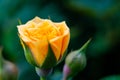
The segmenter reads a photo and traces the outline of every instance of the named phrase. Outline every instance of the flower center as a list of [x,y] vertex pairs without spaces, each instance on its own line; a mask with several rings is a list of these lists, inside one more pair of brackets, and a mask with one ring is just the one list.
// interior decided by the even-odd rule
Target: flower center
[[60,32],[57,27],[48,20],[46,20],[46,21],[37,25],[35,26],[37,27],[32,28],[28,28],[27,31],[26,31],[29,36],[30,39],[33,40],[43,40],[47,38],[49,40],[50,40],[61,35]]

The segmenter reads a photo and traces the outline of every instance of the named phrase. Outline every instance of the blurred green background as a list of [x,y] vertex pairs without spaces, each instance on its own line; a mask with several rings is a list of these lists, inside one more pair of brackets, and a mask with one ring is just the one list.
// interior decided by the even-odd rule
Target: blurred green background
[[[42,18],[50,18],[52,21],[57,22],[66,21],[66,22],[70,29],[71,37],[70,43],[68,49],[68,53],[72,50],[74,50],[79,49],[89,38],[93,38],[89,46],[88,47],[86,54],[87,58],[87,65],[85,69],[74,77],[73,80],[120,80],[120,27],[120,0],[0,0],[0,44],[3,48],[3,54],[4,58],[14,63],[15,63],[19,70],[18,79],[19,80],[39,80],[39,78],[36,73],[33,66],[32,66],[28,63],[27,62],[24,56],[24,53],[19,41],[17,27],[16,27],[19,23],[18,24],[18,19],[22,20],[23,25],[25,23],[36,16],[38,16]],[[62,76],[62,69],[64,64],[64,60],[63,62],[56,66],[53,71],[53,74],[49,76],[49,80],[61,80]]]

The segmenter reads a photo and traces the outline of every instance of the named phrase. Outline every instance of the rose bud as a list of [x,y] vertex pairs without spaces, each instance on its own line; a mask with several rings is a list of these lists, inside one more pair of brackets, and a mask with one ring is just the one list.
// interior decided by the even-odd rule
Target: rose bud
[[4,59],[2,56],[2,48],[0,46],[0,80],[17,80],[18,72],[18,67],[17,69],[16,65],[9,61]]
[[70,38],[70,31],[65,22],[56,23],[51,21],[52,20],[46,19],[42,19],[38,17],[35,17],[35,18],[29,21],[25,24],[22,24],[17,26],[20,40],[24,50],[25,56],[28,62],[38,68],[45,69],[49,69],[53,67],[57,64],[62,60],[64,55],[65,55],[69,42]]
[[78,72],[82,71],[85,67],[87,62],[85,54],[86,50],[87,47],[89,42],[91,41],[89,40],[82,46],[83,47],[78,50],[73,51],[68,54],[65,60],[65,64],[63,70],[63,80],[66,80],[67,78],[75,76]]

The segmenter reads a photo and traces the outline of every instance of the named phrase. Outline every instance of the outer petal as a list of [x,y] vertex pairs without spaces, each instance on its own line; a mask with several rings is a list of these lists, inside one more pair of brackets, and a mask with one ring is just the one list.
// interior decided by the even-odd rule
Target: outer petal
[[28,49],[28,45],[27,47],[21,39],[20,40],[21,44],[23,47],[25,56],[28,62],[33,65],[37,66],[37,65],[35,61],[29,48]]
[[62,45],[62,37],[57,37],[51,40],[50,41],[50,45],[55,55],[57,60],[60,58]]
[[36,16],[35,18],[30,21],[37,23],[36,24],[43,22],[42,21],[44,20]]
[[29,36],[25,36],[27,35],[26,30],[26,26],[24,25],[19,25],[21,26],[17,26],[19,34],[21,35],[19,35],[22,39],[22,40],[27,42],[31,40],[27,37]]
[[31,42],[27,43],[31,50],[34,58],[36,62],[38,65],[39,66],[41,66],[42,65],[44,61],[46,56],[47,56],[48,50],[48,44],[47,40],[43,40],[41,41]]
[[69,43],[70,37],[70,33],[69,32],[65,32],[67,33],[63,36],[62,47],[61,53],[62,57],[67,48]]
[[69,29],[65,23],[66,22],[63,22],[59,23],[55,23],[55,24],[58,28],[61,33],[62,39],[62,44],[61,51],[61,55],[62,57],[65,52],[68,46],[70,38],[70,33]]

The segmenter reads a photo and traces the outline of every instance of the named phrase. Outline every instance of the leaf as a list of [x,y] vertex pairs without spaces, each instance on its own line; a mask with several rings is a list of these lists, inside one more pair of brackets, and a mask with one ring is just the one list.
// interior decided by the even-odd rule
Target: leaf
[[110,75],[112,76],[108,76],[101,79],[99,80],[120,80],[120,75]]

